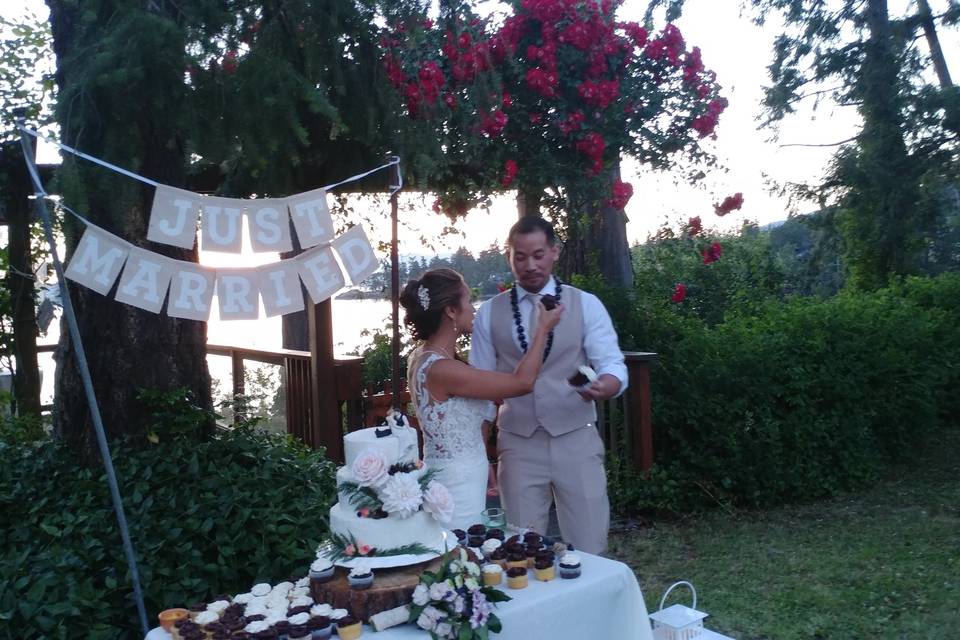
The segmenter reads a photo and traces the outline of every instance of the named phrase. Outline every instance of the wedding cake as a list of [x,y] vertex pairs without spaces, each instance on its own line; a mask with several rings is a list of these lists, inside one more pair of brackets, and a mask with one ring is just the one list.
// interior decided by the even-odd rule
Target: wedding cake
[[444,524],[450,521],[454,507],[452,497],[446,487],[432,478],[434,474],[420,459],[417,433],[401,414],[396,413],[387,419],[387,425],[354,431],[344,436],[345,464],[336,473],[338,501],[329,511],[330,539],[319,552],[337,563],[358,558],[376,558],[405,555],[422,556],[426,554],[438,555],[456,544],[455,540],[447,541]]

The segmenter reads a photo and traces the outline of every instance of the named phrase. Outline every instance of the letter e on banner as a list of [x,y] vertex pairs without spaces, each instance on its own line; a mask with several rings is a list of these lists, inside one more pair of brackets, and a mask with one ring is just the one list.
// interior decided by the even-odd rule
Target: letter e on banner
[[257,272],[261,298],[263,302],[267,317],[286,314],[303,310],[305,305],[300,282],[298,261],[290,259],[258,267]]
[[278,199],[255,199],[247,201],[246,211],[251,245],[254,252],[288,252],[292,250],[290,231],[289,216],[286,201]]
[[159,184],[155,190],[148,228],[147,239],[154,242],[192,249],[196,240],[196,226],[202,197],[191,192]]
[[217,269],[216,273],[217,283],[217,295],[221,320],[257,319],[259,315],[258,277],[256,269]]
[[170,317],[174,317],[202,321],[208,321],[215,283],[215,271],[193,263],[184,261],[173,261],[175,265],[167,308],[167,312]]
[[242,213],[247,200],[224,198],[204,197],[202,201],[202,250],[235,253],[242,253]]
[[360,225],[355,225],[335,239],[332,244],[347,272],[353,285],[357,285],[370,276],[379,268],[379,262],[364,231]]
[[115,295],[115,300],[159,314],[168,289],[173,271],[172,261],[164,256],[137,247],[131,246],[129,255]]
[[345,283],[342,272],[337,262],[333,251],[330,246],[316,248],[302,254],[295,259],[299,264],[299,274],[314,304],[318,304],[331,296],[337,291],[343,287]]
[[291,196],[286,199],[298,238],[300,244],[304,249],[329,242],[334,238],[333,222],[326,200],[326,192],[323,188],[311,191]]
[[71,258],[65,273],[66,277],[103,295],[107,294],[113,285],[125,262],[131,247],[128,243],[93,225],[89,225]]

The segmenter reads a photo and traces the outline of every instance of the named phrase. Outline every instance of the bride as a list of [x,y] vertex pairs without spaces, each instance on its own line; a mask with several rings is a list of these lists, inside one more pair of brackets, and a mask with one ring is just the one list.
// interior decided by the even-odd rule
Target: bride
[[541,366],[549,333],[559,322],[563,308],[561,304],[550,311],[538,302],[538,322],[531,346],[512,374],[479,370],[455,357],[456,338],[471,333],[474,315],[469,289],[460,274],[450,269],[434,269],[424,273],[420,279],[408,281],[399,300],[406,312],[405,321],[413,336],[423,342],[409,357],[408,378],[424,440],[424,458],[430,468],[439,470],[437,479],[449,489],[454,500],[454,514],[449,527],[464,529],[481,521],[481,512],[485,509],[488,467],[482,424],[494,418],[496,410],[494,400],[531,393]]

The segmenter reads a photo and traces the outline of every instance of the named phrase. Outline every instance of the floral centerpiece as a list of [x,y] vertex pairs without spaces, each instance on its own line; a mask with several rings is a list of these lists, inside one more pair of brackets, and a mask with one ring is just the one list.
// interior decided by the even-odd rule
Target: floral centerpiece
[[458,548],[445,555],[439,569],[434,572],[426,571],[421,574],[419,583],[413,593],[409,620],[430,633],[433,639],[485,640],[490,632],[497,633],[501,630],[501,622],[493,612],[494,603],[512,600],[505,593],[491,586],[483,586],[480,566],[470,560],[464,549]]

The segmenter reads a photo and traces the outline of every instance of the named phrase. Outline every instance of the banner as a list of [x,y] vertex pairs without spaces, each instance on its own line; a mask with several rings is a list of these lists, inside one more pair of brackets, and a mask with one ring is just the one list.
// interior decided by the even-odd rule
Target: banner
[[299,264],[299,276],[308,292],[312,301],[316,304],[328,298],[345,285],[342,271],[337,263],[332,249],[328,246],[317,247],[294,258]]
[[257,268],[260,293],[267,317],[302,311],[305,307],[299,275],[299,264],[294,260],[285,260],[278,263],[266,265]]
[[138,307],[154,313],[160,313],[171,279],[175,261],[168,258],[137,247],[131,246],[129,255],[114,298],[118,301]]
[[258,275],[256,269],[216,269],[216,281],[217,295],[221,320],[240,320],[257,319],[259,315],[259,294]]
[[282,253],[292,251],[293,247],[290,232],[289,218],[286,201],[279,199],[259,199],[248,201],[246,211],[250,233],[251,246],[254,252],[273,252]]
[[353,285],[357,285],[375,273],[379,266],[379,262],[365,233],[360,225],[355,225],[335,239],[332,244],[342,262]]
[[215,271],[190,262],[177,261],[177,268],[172,279],[167,309],[167,314],[172,317],[203,321],[209,318],[215,283]]
[[103,295],[111,289],[125,262],[132,246],[124,241],[93,225],[88,225],[65,272],[66,277]]
[[154,242],[176,246],[187,249],[193,249],[196,238],[196,231],[200,207],[200,196],[191,192],[163,185],[157,185],[155,192],[148,228],[147,239]]
[[290,197],[286,199],[300,245],[305,249],[329,242],[334,238],[334,231],[332,218],[326,200],[326,191],[322,189],[318,189]]
[[242,224],[243,212],[247,201],[234,199],[214,197],[203,197],[201,206],[202,224],[202,250],[207,251],[237,253],[242,253]]

